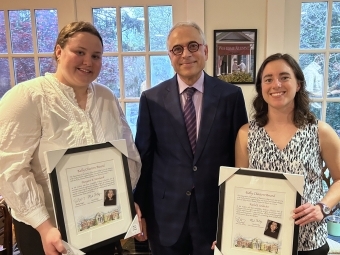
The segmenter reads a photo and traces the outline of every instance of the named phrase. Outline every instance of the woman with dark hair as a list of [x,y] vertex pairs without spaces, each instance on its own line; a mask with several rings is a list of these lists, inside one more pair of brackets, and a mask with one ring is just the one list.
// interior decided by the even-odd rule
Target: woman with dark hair
[[269,222],[265,231],[264,230],[264,235],[277,239],[278,237],[278,236],[280,229],[281,224],[274,221],[269,221]]
[[114,189],[110,189],[106,191],[105,194],[104,206],[116,205],[116,190]]
[[[326,241],[327,235],[326,223],[323,219],[340,200],[340,139],[332,128],[324,122],[316,120],[309,108],[309,98],[305,86],[305,81],[303,73],[297,62],[290,55],[277,53],[268,57],[262,64],[257,74],[256,87],[257,94],[253,103],[254,110],[253,119],[239,130],[236,142],[236,167],[250,168],[303,175],[305,180],[301,206],[295,209],[292,216],[296,224],[300,226],[298,249],[298,255],[327,255],[329,248]],[[334,181],[326,195],[323,197],[322,184],[322,166],[324,160]]]
[[258,72],[255,86],[257,94],[253,102],[254,114],[254,118],[261,127],[267,124],[268,120],[268,104],[264,98],[262,92],[262,78],[261,76],[267,64],[273,61],[282,60],[286,62],[291,68],[296,80],[299,81],[299,88],[294,98],[293,121],[298,127],[307,123],[315,123],[316,119],[309,107],[310,102],[309,95],[306,89],[304,77],[303,73],[299,65],[290,55],[286,54],[275,54],[268,57],[262,64]]
[[[59,33],[54,50],[54,57],[57,63],[56,73],[47,73],[43,76],[18,84],[6,93],[0,101],[0,194],[5,197],[6,201],[11,208],[17,241],[22,255],[57,255],[66,251],[61,239],[61,235],[56,226],[52,200],[44,155],[45,151],[90,145],[124,138],[127,142],[129,170],[133,189],[139,177],[141,164],[139,155],[134,143],[130,129],[117,99],[109,88],[94,82],[100,72],[102,65],[103,43],[102,39],[96,28],[91,23],[79,21],[68,24]],[[101,248],[86,254],[90,255],[114,254],[114,244]]]

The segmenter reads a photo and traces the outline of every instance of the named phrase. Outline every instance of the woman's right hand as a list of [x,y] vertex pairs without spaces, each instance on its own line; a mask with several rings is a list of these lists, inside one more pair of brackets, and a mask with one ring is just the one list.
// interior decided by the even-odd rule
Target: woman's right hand
[[46,255],[58,255],[61,253],[66,254],[67,252],[65,248],[62,243],[61,235],[58,229],[53,226],[50,222],[51,221],[47,220],[37,227],[36,229],[39,233],[41,237],[42,242],[44,251]]

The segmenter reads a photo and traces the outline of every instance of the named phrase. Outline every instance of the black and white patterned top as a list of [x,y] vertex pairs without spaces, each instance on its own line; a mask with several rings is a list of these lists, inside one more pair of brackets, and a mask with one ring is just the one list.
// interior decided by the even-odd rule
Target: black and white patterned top
[[[301,203],[308,203],[315,204],[321,200],[323,196],[322,185],[322,159],[320,153],[320,147],[318,135],[318,124],[309,124],[302,128],[298,129],[290,141],[283,150],[279,149],[269,136],[263,127],[259,127],[253,119],[249,124],[248,142],[247,147],[249,155],[249,168],[296,174],[303,174],[305,182],[304,186],[303,197]],[[327,227],[325,221],[319,222],[312,222],[300,228],[299,235],[298,250],[302,251],[313,250],[322,246],[326,243],[327,233]]]

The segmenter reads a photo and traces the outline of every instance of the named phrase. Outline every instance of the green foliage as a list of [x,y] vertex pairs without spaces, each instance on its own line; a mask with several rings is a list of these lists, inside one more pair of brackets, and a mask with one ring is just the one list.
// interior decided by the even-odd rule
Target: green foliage
[[239,72],[233,72],[235,73],[227,74],[226,74],[218,76],[218,78],[224,81],[232,83],[235,82],[241,82],[239,83],[246,82],[252,82],[253,80],[251,73]]

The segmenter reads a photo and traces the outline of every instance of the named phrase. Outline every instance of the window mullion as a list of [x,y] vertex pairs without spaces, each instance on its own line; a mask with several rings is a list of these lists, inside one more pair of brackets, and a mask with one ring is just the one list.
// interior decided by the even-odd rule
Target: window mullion
[[151,48],[150,43],[149,20],[149,11],[148,6],[145,6],[144,9],[144,13],[145,21],[144,19],[145,31],[145,35],[146,33],[145,40],[145,49],[146,53],[145,55],[145,59],[146,69],[145,67],[146,73],[146,87],[147,89],[151,87],[151,72],[150,50]]

